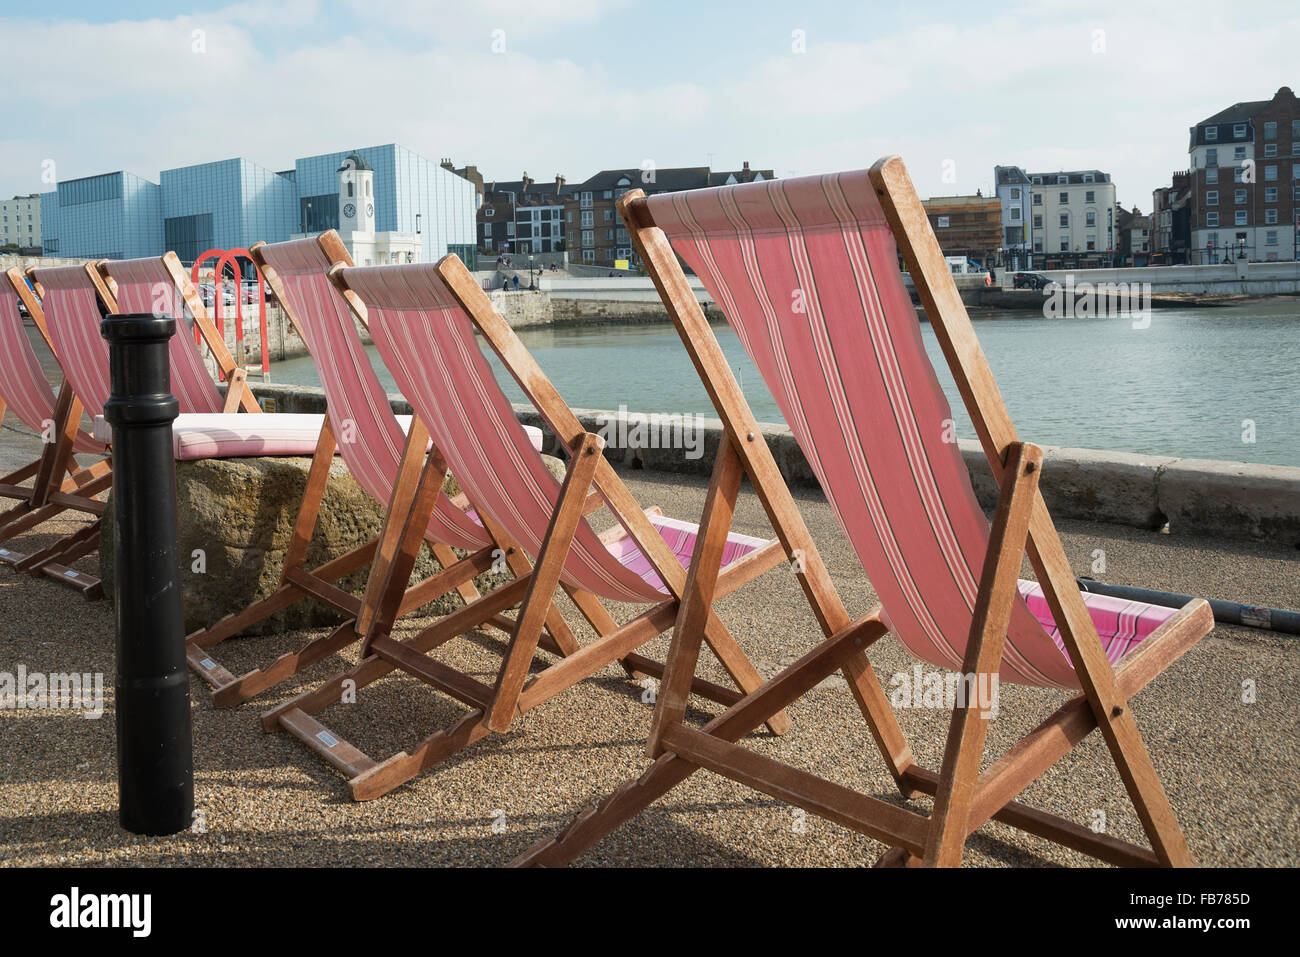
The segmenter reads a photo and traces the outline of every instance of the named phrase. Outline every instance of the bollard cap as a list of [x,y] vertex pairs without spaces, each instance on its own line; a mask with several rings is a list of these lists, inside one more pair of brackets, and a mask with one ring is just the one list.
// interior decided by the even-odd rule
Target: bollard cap
[[148,313],[126,313],[106,316],[101,323],[101,336],[110,342],[133,342],[166,341],[174,335],[176,330],[176,320],[168,316],[158,316]]

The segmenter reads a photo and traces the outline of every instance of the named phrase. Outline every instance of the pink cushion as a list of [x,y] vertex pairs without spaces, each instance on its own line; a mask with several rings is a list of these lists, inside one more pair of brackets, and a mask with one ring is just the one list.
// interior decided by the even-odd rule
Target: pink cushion
[[[688,570],[700,527],[696,524],[650,513],[648,517],[684,569]],[[635,573],[652,587],[662,590],[667,590],[648,559],[629,535],[607,544],[608,549],[624,567]],[[722,556],[721,567],[725,568],[735,561],[768,544],[768,540],[729,532]]]
[[[220,458],[270,456],[309,456],[314,453],[324,419],[322,414],[280,413],[267,414],[229,413],[182,413],[173,424],[173,454],[178,461]],[[113,429],[100,414],[94,418],[94,437],[101,442],[111,443]],[[538,427],[524,426],[535,447],[540,451],[543,434]],[[409,431],[412,416],[397,416],[403,432]]]
[[[1099,634],[1108,659],[1113,664],[1117,663],[1122,657],[1165,622],[1177,614],[1178,609],[1135,601],[1084,591],[1082,597]],[[1040,585],[1035,582],[1020,580],[1019,590],[1030,612],[1050,636],[1067,660],[1068,656],[1050,608]]]

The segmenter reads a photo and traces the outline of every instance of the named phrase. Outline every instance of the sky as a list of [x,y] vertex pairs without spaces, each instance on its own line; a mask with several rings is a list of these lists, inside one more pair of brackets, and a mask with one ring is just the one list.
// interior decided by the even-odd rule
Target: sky
[[972,3],[636,2],[629,0],[456,0],[283,0],[197,6],[139,2],[18,4],[3,0],[0,10],[5,89],[0,109],[0,195],[47,191],[54,181],[125,168],[155,182],[161,169],[240,156],[271,169],[288,169],[299,156],[395,142],[433,159],[477,165],[488,180],[565,176],[572,184],[604,168],[694,166],[772,168],[779,177],[861,168],[890,153],[901,154],[922,197],[991,191],[994,164],[1019,165],[1032,172],[1096,168],[1112,174],[1120,203],[1149,211],[1152,190],[1187,165],[1188,127],[1237,101],[1269,99],[1280,86],[1300,87],[1300,2],[1010,2],[982,12]]

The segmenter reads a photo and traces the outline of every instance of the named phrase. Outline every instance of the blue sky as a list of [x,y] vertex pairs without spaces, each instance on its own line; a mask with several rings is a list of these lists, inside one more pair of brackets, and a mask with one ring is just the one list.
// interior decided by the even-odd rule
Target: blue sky
[[1128,2],[1014,2],[990,12],[968,3],[635,3],[624,0],[477,0],[443,4],[403,0],[296,0],[191,6],[127,1],[114,4],[48,3],[32,14],[0,13],[0,36],[5,38],[9,93],[0,109],[0,194],[41,191],[43,169],[66,179],[124,167],[156,181],[159,169],[241,155],[272,169],[288,168],[299,155],[395,141],[430,157],[476,164],[488,178],[582,178],[606,166],[753,165],[789,175],[865,166],[887,152],[903,154],[922,196],[989,190],[995,162],[1042,170],[1099,168],[1112,173],[1121,203],[1149,209],[1151,189],[1185,166],[1187,126],[1236,101],[1269,98],[1280,85],[1296,86],[1300,4],[1187,2],[1162,8]]

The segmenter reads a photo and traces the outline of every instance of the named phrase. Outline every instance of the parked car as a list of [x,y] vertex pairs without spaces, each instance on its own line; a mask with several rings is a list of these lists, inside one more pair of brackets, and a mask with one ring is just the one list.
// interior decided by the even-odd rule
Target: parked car
[[1037,290],[1045,288],[1051,281],[1040,274],[1020,272],[1015,274],[1013,281],[1014,288],[1026,288]]

